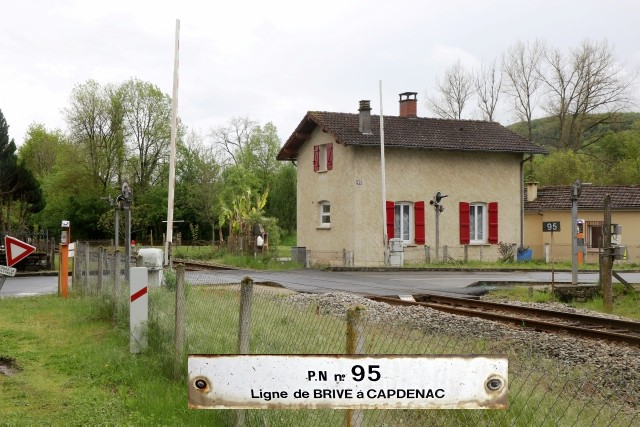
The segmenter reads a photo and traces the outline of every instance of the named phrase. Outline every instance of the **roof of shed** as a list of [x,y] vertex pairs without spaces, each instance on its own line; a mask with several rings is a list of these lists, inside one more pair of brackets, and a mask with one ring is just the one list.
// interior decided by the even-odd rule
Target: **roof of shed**
[[[604,198],[606,194],[610,194],[612,202],[612,209],[625,210],[640,210],[640,185],[602,186],[588,185],[584,185],[580,196],[578,199],[578,210],[603,210]],[[525,201],[524,206],[525,212],[534,212],[546,210],[571,210],[572,204],[570,197],[571,193],[571,186],[563,185],[565,186],[555,186],[539,187],[537,191],[537,196],[536,200],[530,202],[526,200],[527,195],[527,191],[525,188]]]

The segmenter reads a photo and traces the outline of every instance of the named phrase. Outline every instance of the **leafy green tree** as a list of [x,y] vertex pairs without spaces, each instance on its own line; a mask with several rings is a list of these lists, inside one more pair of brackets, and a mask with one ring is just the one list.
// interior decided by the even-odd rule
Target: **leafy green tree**
[[44,125],[32,123],[27,130],[24,144],[19,147],[19,159],[32,171],[36,178],[41,179],[52,172],[55,164],[59,145],[63,143],[66,139],[62,131],[58,130],[51,132],[47,131]]
[[163,164],[168,161],[171,132],[171,101],[169,96],[165,94],[155,85],[135,79],[131,79],[123,84],[119,89],[122,101],[123,123],[126,139],[130,152],[128,159],[132,181],[132,187],[137,191],[145,191],[151,186],[157,183],[161,176],[160,172]]
[[296,182],[297,178],[296,167],[290,163],[281,166],[275,175],[266,208],[266,215],[277,218],[279,226],[287,232],[294,232],[296,229],[296,200],[297,196],[296,189]]
[[212,235],[212,240],[215,240],[215,223],[219,217],[219,194],[221,178],[221,168],[217,161],[212,147],[205,146],[200,136],[192,132],[188,135],[184,144],[179,144],[177,148],[178,154],[178,159],[176,167],[176,206],[182,213],[182,218],[193,226],[198,223],[210,227]]
[[15,143],[13,139],[9,139],[9,135],[8,131],[9,127],[1,110],[0,111],[0,229],[6,233],[10,227],[11,206],[17,182],[18,166]]
[[94,80],[90,80],[82,84],[76,85],[72,91],[69,107],[64,110],[65,115],[70,134],[70,141],[81,150],[82,155],[78,164],[88,172],[91,180],[101,186],[101,193],[106,191],[114,181],[120,181],[124,156],[124,130],[123,125],[124,115],[121,90],[112,85],[102,86]]
[[588,158],[584,155],[577,153],[572,150],[557,150],[552,152],[547,156],[539,156],[534,159],[534,175],[527,178],[537,181],[542,185],[570,185],[578,178],[584,182],[594,182],[594,173]]

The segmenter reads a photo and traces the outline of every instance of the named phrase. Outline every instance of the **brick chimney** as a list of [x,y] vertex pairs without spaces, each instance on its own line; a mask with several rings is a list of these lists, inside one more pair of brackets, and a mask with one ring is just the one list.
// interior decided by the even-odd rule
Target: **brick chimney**
[[371,115],[371,109],[369,100],[360,100],[359,103],[359,131],[363,134],[372,134]]
[[526,183],[527,187],[527,200],[528,202],[532,202],[536,200],[537,198],[537,190],[538,182],[528,182]]
[[399,94],[400,98],[400,117],[410,117],[414,118],[417,117],[417,92],[406,92]]

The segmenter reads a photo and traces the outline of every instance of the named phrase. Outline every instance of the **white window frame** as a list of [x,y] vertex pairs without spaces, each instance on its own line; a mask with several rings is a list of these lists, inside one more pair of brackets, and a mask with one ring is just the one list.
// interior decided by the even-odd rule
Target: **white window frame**
[[[470,244],[486,244],[488,240],[488,204],[483,202],[472,202],[469,207],[470,208],[469,215]],[[481,220],[477,221],[480,212]]]
[[318,172],[327,172],[328,170],[328,154],[327,152],[328,144],[321,144],[320,146],[319,144],[318,157]]
[[[414,203],[402,201],[403,202],[396,202],[394,209],[394,238],[402,238],[404,245],[413,243],[415,226],[414,217]],[[408,212],[407,224],[404,225],[405,221],[400,221],[399,215],[405,208]],[[407,230],[404,230],[406,226]],[[406,238],[407,234],[409,238]]]
[[[331,205],[329,201],[324,200],[318,203],[319,207],[319,224],[318,228],[331,228]],[[325,222],[325,219],[328,219],[328,222]]]

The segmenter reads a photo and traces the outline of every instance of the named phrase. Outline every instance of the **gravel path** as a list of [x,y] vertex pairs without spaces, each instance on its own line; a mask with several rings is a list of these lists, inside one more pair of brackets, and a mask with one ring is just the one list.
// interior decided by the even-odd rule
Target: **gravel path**
[[[307,308],[311,305],[317,305],[321,313],[345,317],[346,310],[353,305],[359,304],[365,306],[365,320],[387,325],[399,322],[421,330],[429,334],[450,336],[462,339],[484,339],[490,341],[508,342],[508,352],[519,349],[533,350],[540,356],[553,359],[566,366],[592,368],[599,374],[599,378],[589,378],[588,388],[595,387],[604,396],[616,395],[633,408],[640,408],[640,348],[629,345],[541,332],[492,321],[455,315],[435,310],[427,307],[405,306],[393,306],[347,293],[332,293],[328,294],[295,294],[286,298],[287,302],[300,307]],[[587,310],[580,310],[560,304],[521,304],[556,310],[594,314]]]

